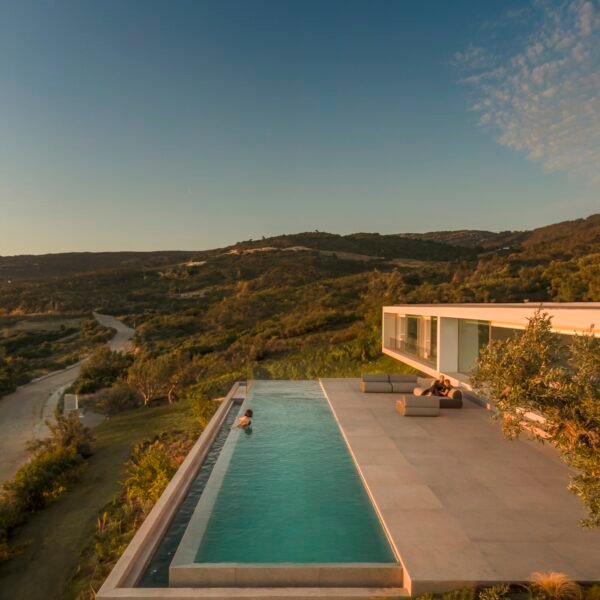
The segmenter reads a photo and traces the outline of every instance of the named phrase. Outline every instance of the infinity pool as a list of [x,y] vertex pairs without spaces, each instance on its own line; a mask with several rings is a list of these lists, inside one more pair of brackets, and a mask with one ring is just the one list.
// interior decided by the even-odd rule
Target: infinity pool
[[260,381],[254,383],[242,409],[252,408],[254,412],[252,431],[232,430],[211,476],[214,491],[208,515],[199,506],[191,521],[205,519],[194,563],[395,563],[396,560],[325,397],[318,382]]

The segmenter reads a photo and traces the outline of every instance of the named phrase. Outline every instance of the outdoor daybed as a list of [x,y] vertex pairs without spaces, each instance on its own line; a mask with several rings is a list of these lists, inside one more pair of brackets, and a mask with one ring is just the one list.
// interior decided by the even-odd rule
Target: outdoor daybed
[[394,374],[390,375],[384,374],[363,374],[360,383],[360,391],[367,393],[410,393],[418,384],[418,380],[416,375],[408,374]]
[[[463,405],[462,394],[461,390],[457,388],[453,388],[450,392],[448,396],[439,396],[439,402],[440,408],[462,408]],[[412,393],[415,397],[419,397],[424,398],[430,396],[422,396],[423,392],[428,388],[419,387],[415,387]]]

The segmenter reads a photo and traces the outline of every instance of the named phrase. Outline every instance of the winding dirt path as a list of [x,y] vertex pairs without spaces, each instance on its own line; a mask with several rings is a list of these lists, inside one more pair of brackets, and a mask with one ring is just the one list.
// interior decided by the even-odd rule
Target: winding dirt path
[[[32,439],[43,437],[47,434],[46,420],[52,417],[62,389],[74,382],[78,375],[83,360],[63,370],[51,373],[18,388],[15,392],[0,399],[0,483],[12,477],[27,458],[26,443]],[[111,350],[123,352],[130,348],[134,330],[112,316],[93,313],[95,318],[103,325],[115,329],[117,334],[107,343]]]

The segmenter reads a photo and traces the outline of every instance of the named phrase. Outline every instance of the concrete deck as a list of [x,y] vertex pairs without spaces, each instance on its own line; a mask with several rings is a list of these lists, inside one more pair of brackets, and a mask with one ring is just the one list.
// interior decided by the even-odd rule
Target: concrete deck
[[566,490],[570,473],[552,448],[526,440],[508,441],[503,438],[498,424],[492,421],[488,411],[467,401],[461,410],[442,410],[441,417],[401,417],[394,409],[399,394],[364,394],[359,391],[357,379],[322,379],[322,385],[405,569],[405,585],[413,595],[426,591],[453,589],[465,584],[507,581],[526,581],[533,571],[559,570],[580,581],[600,581],[600,531],[583,530],[577,523],[585,514],[579,499]]

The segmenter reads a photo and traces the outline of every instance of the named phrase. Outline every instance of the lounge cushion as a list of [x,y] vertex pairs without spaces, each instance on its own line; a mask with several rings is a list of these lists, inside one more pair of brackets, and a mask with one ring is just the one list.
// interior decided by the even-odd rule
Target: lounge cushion
[[391,382],[393,393],[411,393],[414,388],[414,382]]
[[389,380],[392,384],[396,382],[409,382],[415,384],[417,383],[417,376],[414,374],[389,374]]
[[405,393],[401,395],[398,401],[410,407],[414,407],[439,408],[440,401],[440,397],[436,396],[416,396],[412,394]]
[[367,382],[389,382],[389,375],[385,374],[363,374],[362,377],[362,381]]
[[409,394],[403,394],[396,403],[396,410],[403,416],[423,416],[432,417],[439,416],[440,412],[438,397],[420,396],[416,396]]
[[[462,408],[463,404],[462,399],[462,394],[461,390],[457,388],[453,388],[450,392],[450,394],[448,397],[442,396],[438,396],[440,403],[440,408]],[[415,387],[412,392],[414,396],[418,396],[422,397],[427,388]]]
[[367,393],[392,393],[392,386],[389,382],[379,381],[360,381],[360,391]]
[[455,388],[450,391],[449,397],[440,397],[440,408],[462,408],[463,404],[462,395],[461,389]]

